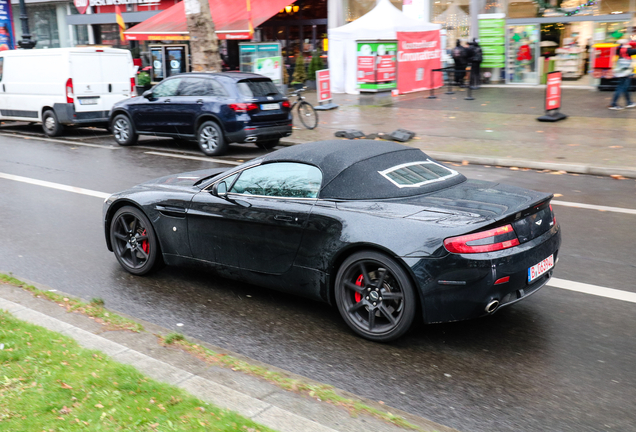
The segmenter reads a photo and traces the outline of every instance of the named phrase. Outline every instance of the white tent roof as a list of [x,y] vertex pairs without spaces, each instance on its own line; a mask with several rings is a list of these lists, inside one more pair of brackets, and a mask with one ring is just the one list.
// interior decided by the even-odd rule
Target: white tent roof
[[409,32],[439,30],[442,25],[429,23],[411,18],[405,15],[387,0],[379,0],[375,8],[363,16],[352,22],[343,26],[329,30],[329,39],[336,40],[345,40],[350,39],[365,40],[384,39],[395,40],[397,37],[396,32]]

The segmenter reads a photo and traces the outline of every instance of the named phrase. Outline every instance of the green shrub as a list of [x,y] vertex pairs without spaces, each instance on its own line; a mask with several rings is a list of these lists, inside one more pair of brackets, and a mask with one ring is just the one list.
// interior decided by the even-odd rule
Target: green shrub
[[140,86],[145,86],[150,85],[151,81],[150,75],[147,72],[143,71],[144,72],[140,72],[137,76],[137,85]]
[[307,74],[308,74],[307,80],[316,80],[316,72],[325,68],[323,61],[318,52],[319,51],[313,51],[312,58],[309,65]]
[[296,57],[295,69],[293,75],[292,80],[292,84],[301,84],[305,82],[307,78],[307,75],[305,67],[305,63],[303,55],[299,52]]

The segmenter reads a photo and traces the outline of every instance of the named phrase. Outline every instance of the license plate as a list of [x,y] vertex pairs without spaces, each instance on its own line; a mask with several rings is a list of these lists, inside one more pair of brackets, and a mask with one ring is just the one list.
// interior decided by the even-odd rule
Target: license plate
[[531,282],[545,273],[549,270],[554,267],[554,259],[552,254],[550,256],[533,266],[528,269],[528,282]]
[[98,98],[81,98],[79,99],[80,105],[97,105],[98,101]]
[[261,110],[275,110],[279,109],[279,104],[277,103],[271,103],[269,104],[261,104]]

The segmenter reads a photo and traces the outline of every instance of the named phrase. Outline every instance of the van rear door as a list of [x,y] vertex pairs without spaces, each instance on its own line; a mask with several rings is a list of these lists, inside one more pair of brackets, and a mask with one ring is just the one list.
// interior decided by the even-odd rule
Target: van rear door
[[106,49],[102,50],[96,48],[95,52],[72,52],[70,56],[73,87],[75,98],[74,103],[76,112],[109,112],[113,104],[131,96],[132,59],[129,52],[114,52]]

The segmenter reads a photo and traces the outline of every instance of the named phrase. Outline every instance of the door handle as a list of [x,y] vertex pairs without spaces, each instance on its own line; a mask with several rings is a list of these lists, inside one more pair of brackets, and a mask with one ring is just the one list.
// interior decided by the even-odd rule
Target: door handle
[[166,99],[165,98],[164,103],[170,103],[170,99]]
[[3,91],[4,92],[6,92],[5,85],[5,84],[2,85]]
[[108,91],[109,93],[112,92],[112,84],[108,84]]
[[280,221],[290,222],[294,220],[295,219],[291,216],[283,215],[275,215],[274,218],[275,220]]
[[196,102],[196,103],[201,104],[203,104],[203,99],[198,99]]

